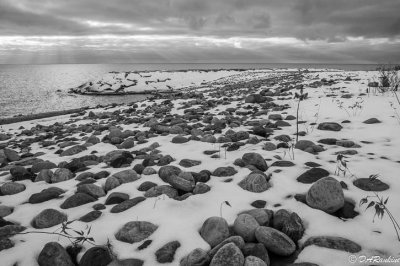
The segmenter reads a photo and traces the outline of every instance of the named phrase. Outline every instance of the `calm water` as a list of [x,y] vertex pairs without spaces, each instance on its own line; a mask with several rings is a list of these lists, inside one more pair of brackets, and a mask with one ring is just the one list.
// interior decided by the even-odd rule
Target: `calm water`
[[377,65],[341,65],[307,64],[59,64],[61,65],[54,64],[50,65],[0,65],[0,118],[9,117],[21,114],[25,115],[51,111],[61,110],[114,103],[129,103],[133,101],[141,100],[146,97],[141,95],[117,96],[88,96],[67,94],[69,88],[78,86],[90,79],[100,78],[103,74],[112,71],[155,70],[211,69],[226,69],[239,68],[243,69],[280,68],[335,68],[347,70],[374,70]]

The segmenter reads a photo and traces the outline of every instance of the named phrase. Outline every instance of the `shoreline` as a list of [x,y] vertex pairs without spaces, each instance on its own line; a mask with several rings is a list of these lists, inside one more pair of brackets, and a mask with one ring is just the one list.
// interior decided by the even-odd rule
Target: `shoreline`
[[35,114],[24,115],[13,117],[1,118],[0,121],[0,125],[4,125],[22,122],[33,120],[46,118],[64,115],[78,113],[92,108],[90,107],[84,107],[80,108],[70,109],[65,110],[57,111],[44,112]]

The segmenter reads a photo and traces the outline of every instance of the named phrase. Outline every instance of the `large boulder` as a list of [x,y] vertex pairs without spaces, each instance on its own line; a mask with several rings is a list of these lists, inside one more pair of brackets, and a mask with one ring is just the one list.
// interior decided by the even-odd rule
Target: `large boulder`
[[344,206],[344,195],[343,190],[339,182],[335,179],[331,177],[325,177],[315,182],[310,188],[306,196],[306,202],[310,207],[324,211],[328,213],[333,213],[335,212]]
[[255,233],[256,239],[266,247],[270,251],[278,255],[283,256],[288,256],[294,253],[296,248],[296,244],[289,237],[283,233],[275,229],[270,227],[261,226],[256,229]]
[[258,169],[264,172],[265,171],[268,169],[268,166],[266,162],[262,156],[260,154],[252,152],[253,153],[246,153],[242,156],[242,160],[247,164],[245,165],[252,165],[256,167]]
[[207,219],[203,224],[200,230],[200,234],[203,239],[213,248],[214,247],[224,240],[229,237],[230,233],[229,232],[229,227],[227,222],[224,218],[215,216]]
[[120,241],[132,244],[133,243],[139,242],[147,238],[151,235],[157,230],[158,226],[146,221],[133,221],[125,224],[115,235],[116,239]]
[[66,250],[58,243],[56,242],[48,242],[44,247],[40,253],[37,261],[39,265],[40,266],[75,266]]

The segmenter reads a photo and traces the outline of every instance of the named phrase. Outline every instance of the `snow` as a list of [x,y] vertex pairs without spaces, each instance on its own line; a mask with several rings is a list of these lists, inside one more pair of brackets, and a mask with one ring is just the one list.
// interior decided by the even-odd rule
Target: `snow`
[[[154,252],[169,241],[178,240],[181,244],[176,253],[174,262],[166,265],[179,265],[179,260],[195,248],[209,249],[208,245],[200,236],[198,232],[203,222],[210,216],[219,216],[221,202],[228,201],[232,206],[222,206],[222,215],[231,225],[239,212],[252,208],[249,203],[261,199],[267,201],[267,208],[274,210],[283,208],[296,211],[303,220],[306,230],[300,244],[312,236],[340,236],[361,244],[362,250],[359,255],[371,256],[376,254],[399,256],[399,242],[388,217],[372,222],[373,210],[364,211],[365,207],[357,206],[362,197],[373,194],[359,189],[352,184],[355,177],[334,175],[336,164],[336,153],[347,148],[325,145],[327,150],[315,155],[295,149],[294,167],[285,168],[279,173],[272,172],[278,168],[272,167],[267,171],[272,174],[270,189],[260,194],[248,192],[240,188],[237,183],[250,173],[250,169],[234,167],[238,172],[230,183],[222,182],[228,178],[212,176],[208,184],[212,189],[205,194],[195,195],[183,201],[176,201],[167,197],[149,198],[132,208],[121,213],[110,213],[111,206],[107,206],[100,218],[92,222],[92,234],[97,244],[105,244],[109,238],[119,259],[136,258],[145,260],[145,266],[158,265]],[[379,194],[389,198],[388,207],[396,218],[400,220],[400,180],[398,175],[400,167],[400,127],[390,103],[395,101],[392,95],[375,95],[370,93],[363,96],[362,110],[349,115],[331,98],[326,96],[331,87],[340,88],[356,96],[365,92],[369,80],[377,79],[377,72],[348,72],[328,70],[315,70],[307,74],[308,83],[323,78],[345,78],[350,75],[353,81],[342,81],[337,84],[315,88],[305,87],[310,98],[300,103],[300,118],[308,122],[300,125],[300,130],[308,131],[308,135],[299,138],[315,141],[324,138],[332,138],[353,140],[362,147],[356,149],[358,154],[349,156],[348,168],[358,177],[367,177],[372,174],[380,174],[380,179],[390,185],[390,189]],[[70,220],[76,219],[93,210],[91,203],[75,208],[63,210],[59,207],[64,200],[75,192],[78,181],[72,180],[49,185],[44,182],[19,181],[26,185],[26,190],[18,194],[0,197],[1,204],[15,207],[14,212],[4,218],[17,222],[31,230],[30,223],[33,217],[45,208],[55,208],[67,214]],[[348,190],[344,190],[345,196],[356,204],[356,210],[361,215],[346,221],[309,207],[287,196],[307,192],[310,185],[297,182],[295,178],[308,169],[304,163],[309,161],[318,163],[339,181],[344,181],[348,186]],[[202,151],[219,149],[219,145],[193,141],[182,144],[171,144],[172,135],[152,137],[148,143],[137,145],[128,151],[139,150],[157,141],[161,146],[157,149],[177,159],[170,165],[177,165],[181,159],[193,159],[202,161],[200,165],[192,167],[188,171],[213,170],[221,166],[232,166],[235,159],[240,158],[245,152],[257,152],[267,159],[270,166],[276,160],[275,155],[284,156],[283,150],[268,151],[262,150],[262,142],[256,145],[245,145],[236,151],[228,152],[226,158],[221,148],[221,159],[212,159]],[[219,82],[236,82],[260,78],[273,75],[285,75],[285,71],[266,70],[237,73],[233,71],[207,72],[151,72],[144,74],[130,73],[127,78],[138,80],[137,85],[129,88],[144,90],[154,88],[165,91],[167,85],[174,87],[186,87],[219,78]],[[42,248],[48,241],[58,241],[65,246],[69,244],[68,240],[55,236],[40,234],[14,235],[15,248],[0,251],[1,265],[12,265],[17,262],[21,266],[36,265],[36,259]],[[113,235],[127,222],[137,220],[151,222],[160,226],[150,238],[153,242],[147,249],[136,251],[140,243],[130,244],[117,241]],[[311,262],[327,266],[348,265],[348,253],[309,245],[300,254],[296,262]],[[63,198],[32,205],[25,202],[32,194],[50,186],[56,186],[67,191]],[[142,182],[147,181],[163,184],[158,174],[143,176],[135,182],[124,184],[113,190],[129,194],[131,198],[144,195],[136,189]],[[28,128],[36,124],[43,125],[69,121],[69,116],[63,116],[2,126],[5,132],[17,133],[20,126]],[[310,127],[309,122],[341,122],[347,119],[352,121],[339,132],[323,131]],[[96,150],[99,157],[116,148],[112,144],[98,143],[78,155],[83,156]],[[37,144],[31,152],[47,152],[39,158],[57,163],[71,158],[56,156],[45,148],[39,148]],[[121,79],[121,84],[129,85],[124,77],[124,73],[112,73],[102,79],[101,83],[112,83]],[[292,99],[275,101],[280,104],[288,103],[293,108],[286,110],[287,114],[296,115],[296,102]],[[296,128],[294,123],[289,127],[284,127],[274,134],[294,135]],[[216,115],[221,111],[230,107],[236,108],[236,101],[228,105],[218,106],[209,112]],[[171,114],[184,114],[177,108],[188,100],[178,99]],[[383,123],[368,125],[361,122],[373,116]],[[106,165],[102,163],[89,168],[94,173],[105,170]],[[353,97],[349,99],[339,98],[347,108],[357,100]],[[123,125],[124,129],[148,129],[136,124]],[[87,224],[77,221],[73,223],[74,229],[84,229]],[[106,168],[112,174],[129,168]],[[10,175],[0,176],[1,183],[6,182]],[[169,81],[145,84],[145,81],[167,80]],[[215,82],[207,85],[203,90],[217,86]],[[233,130],[250,130],[246,125]],[[104,179],[96,181],[97,185],[104,186]],[[128,108],[124,107],[113,107],[110,111]],[[92,90],[103,90],[105,88],[93,86]],[[76,123],[89,123],[91,120],[82,120]],[[146,99],[145,106],[154,104]],[[41,231],[55,231],[56,227]],[[106,196],[97,202],[104,203]],[[373,143],[365,144],[360,141],[369,141]],[[268,114],[260,117],[267,120]],[[141,161],[135,160],[131,166]],[[26,137],[19,136],[18,141]],[[101,108],[92,111],[100,112]],[[85,244],[86,249],[92,246]],[[107,133],[103,132],[100,139]],[[153,166],[157,170],[161,167]],[[280,207],[273,206],[280,203]]]

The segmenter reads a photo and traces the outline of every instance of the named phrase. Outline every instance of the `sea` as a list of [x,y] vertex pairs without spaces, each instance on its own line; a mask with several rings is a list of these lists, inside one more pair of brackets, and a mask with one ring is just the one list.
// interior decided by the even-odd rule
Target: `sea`
[[327,68],[347,70],[375,70],[378,65],[354,64],[284,64],[252,63],[248,64],[240,63],[215,64],[197,63],[180,63],[158,64],[154,63],[150,64],[52,64],[36,65],[0,64],[0,119],[5,118],[22,115],[27,115],[55,111],[59,111],[84,107],[92,107],[100,105],[106,105],[114,103],[129,103],[145,99],[147,95],[109,96],[94,96],[69,94],[67,89],[78,86],[89,80],[99,78],[103,75],[111,71],[142,71],[165,70],[210,69],[260,69],[283,68]]

